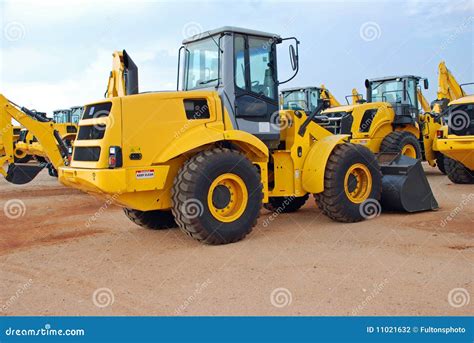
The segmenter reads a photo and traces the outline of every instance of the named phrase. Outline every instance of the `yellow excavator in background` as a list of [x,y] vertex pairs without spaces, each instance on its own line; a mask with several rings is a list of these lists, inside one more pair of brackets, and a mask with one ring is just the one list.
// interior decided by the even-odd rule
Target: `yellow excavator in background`
[[463,86],[474,84],[472,83],[460,84],[446,66],[444,60],[439,64],[438,71],[438,86],[437,99],[432,102],[432,112],[437,115],[443,118],[444,126],[438,128],[436,136],[433,143],[433,150],[442,157],[444,164],[444,170],[448,177],[453,183],[468,184],[474,184],[474,95],[469,95],[464,91]]
[[[0,113],[0,123],[2,130],[0,134],[0,173],[5,176],[6,180],[15,184],[24,184],[32,181],[45,166],[51,176],[57,176],[57,165],[64,165],[62,159],[68,159],[72,153],[72,147],[77,135],[77,125],[82,115],[83,106],[75,106],[68,109],[57,110],[53,112],[53,119],[47,118],[46,113],[31,110],[10,103],[8,110]],[[112,66],[105,96],[109,98],[126,95],[134,91],[125,80],[130,80],[138,82],[137,69],[125,51],[114,51]],[[12,120],[19,122],[22,126],[12,126]],[[37,132],[41,133],[42,140],[37,137]],[[7,169],[2,168],[5,164],[9,165]],[[61,158],[57,155],[59,150]],[[86,135],[81,139],[87,139]],[[101,116],[100,112],[97,116]]]

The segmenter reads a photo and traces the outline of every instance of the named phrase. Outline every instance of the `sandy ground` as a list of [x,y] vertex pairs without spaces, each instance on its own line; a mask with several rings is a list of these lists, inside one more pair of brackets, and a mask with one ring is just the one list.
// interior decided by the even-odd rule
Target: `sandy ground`
[[429,181],[441,207],[439,211],[414,214],[383,214],[376,219],[354,224],[342,224],[331,221],[320,213],[311,198],[300,212],[293,214],[282,214],[275,218],[264,210],[252,234],[239,243],[223,246],[205,246],[187,237],[178,230],[149,231],[131,223],[118,207],[104,207],[104,201],[62,186],[44,172],[32,184],[16,187],[0,179],[0,207],[13,206],[17,198],[23,202],[19,218],[11,219],[0,209],[0,313],[6,315],[367,315],[469,315],[474,313],[474,298],[473,276],[474,250],[474,185],[455,185],[437,171],[428,168]]

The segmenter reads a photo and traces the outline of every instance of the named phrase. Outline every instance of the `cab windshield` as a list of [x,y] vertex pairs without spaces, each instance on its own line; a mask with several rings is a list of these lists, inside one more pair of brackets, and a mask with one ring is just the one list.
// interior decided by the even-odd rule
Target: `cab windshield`
[[78,107],[76,108],[72,108],[71,113],[71,122],[74,124],[78,124],[79,121],[82,115],[82,107]]
[[302,110],[306,111],[308,110],[308,106],[306,96],[306,92],[303,90],[299,90],[297,91],[293,91],[283,92],[282,95],[282,103],[283,109],[296,110]]
[[373,102],[381,102],[398,103],[402,103],[403,97],[403,81],[392,80],[394,81],[373,82],[371,85],[371,98]]
[[53,114],[53,118],[56,123],[68,123],[69,121],[69,119],[70,111],[55,111]]
[[209,38],[190,43],[186,47],[186,61],[184,74],[185,76],[185,89],[188,90],[203,88],[216,87],[218,80],[218,49],[217,42],[211,36]]

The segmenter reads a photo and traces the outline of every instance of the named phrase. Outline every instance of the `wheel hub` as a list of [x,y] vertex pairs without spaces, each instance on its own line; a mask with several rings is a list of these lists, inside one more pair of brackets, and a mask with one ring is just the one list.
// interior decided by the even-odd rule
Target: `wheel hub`
[[219,176],[211,183],[208,194],[208,206],[213,217],[222,222],[231,222],[237,220],[244,212],[247,206],[248,200],[248,192],[244,181],[238,175],[231,173],[226,173]]
[[369,196],[371,192],[372,188],[372,177],[370,172],[367,166],[361,163],[356,163],[350,167],[347,171],[345,176],[344,187],[345,193],[349,200],[354,203],[361,203],[366,200]]

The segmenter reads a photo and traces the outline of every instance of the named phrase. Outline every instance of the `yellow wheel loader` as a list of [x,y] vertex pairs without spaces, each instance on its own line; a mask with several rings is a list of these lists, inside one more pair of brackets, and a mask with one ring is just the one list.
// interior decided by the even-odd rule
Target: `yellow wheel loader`
[[474,95],[470,95],[450,102],[445,111],[449,122],[439,130],[434,143],[433,149],[444,156],[444,165],[447,176],[453,183],[464,184],[474,184]]
[[313,113],[323,100],[328,100],[330,107],[336,107],[341,105],[323,84],[321,87],[295,87],[282,90],[280,96],[280,100],[281,108],[285,110],[302,110],[308,113]]
[[438,116],[427,113],[422,114],[422,108],[429,111],[429,106],[421,93],[420,84],[423,80],[424,88],[428,88],[428,80],[412,75],[388,77],[366,80],[365,84],[367,89],[367,101],[363,100],[362,96],[354,89],[352,95],[352,104],[326,109],[316,116],[322,126],[332,127],[331,131],[337,133],[350,134],[352,143],[366,145],[373,153],[386,152],[396,152],[409,157],[426,160],[432,166],[436,166],[436,161],[439,156],[432,150],[433,140],[436,136],[436,132],[441,126],[441,120]]
[[[366,147],[348,143],[349,135],[335,135],[316,123],[314,113],[290,110],[279,110],[278,86],[288,81],[279,82],[276,54],[277,46],[292,40],[297,44],[289,47],[294,77],[299,70],[297,38],[282,38],[274,34],[233,27],[225,27],[186,39],[178,52],[178,91],[138,93],[137,70],[124,74],[124,82],[131,91],[123,95],[85,105],[70,165],[59,166],[59,180],[64,184],[104,198],[111,195],[135,224],[152,229],[162,229],[177,225],[188,235],[207,244],[225,244],[241,240],[251,231],[257,220],[263,202],[281,206],[281,213],[296,199],[300,207],[309,194],[314,194],[323,213],[332,219],[343,222],[357,222],[377,213],[378,200],[387,203],[389,207],[411,211],[428,210],[438,207],[429,186],[418,161],[394,154],[381,155],[378,160]],[[18,118],[22,112],[0,96],[0,109]]]

